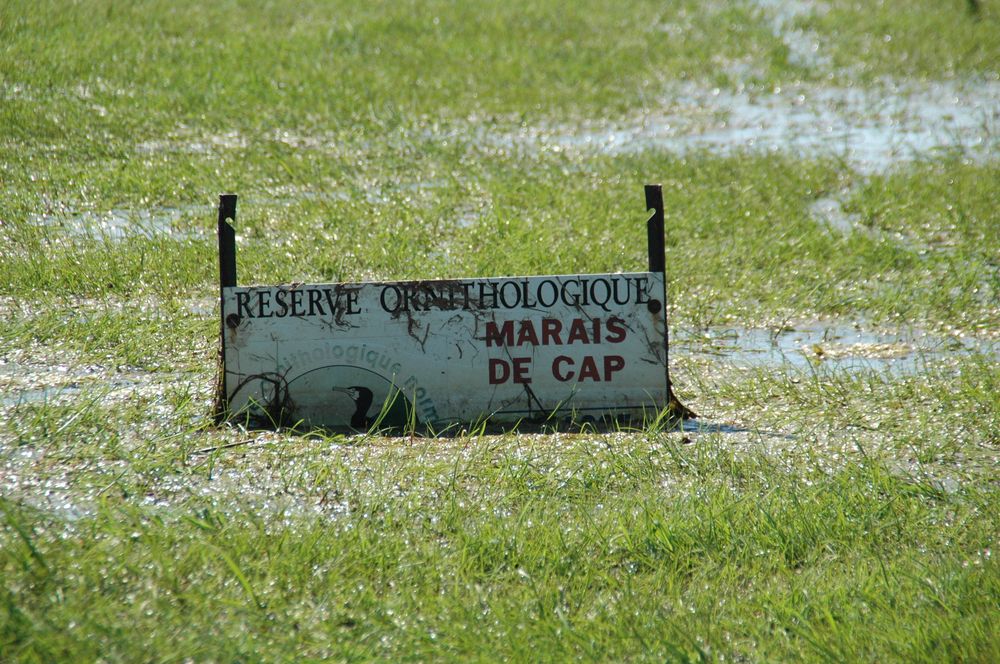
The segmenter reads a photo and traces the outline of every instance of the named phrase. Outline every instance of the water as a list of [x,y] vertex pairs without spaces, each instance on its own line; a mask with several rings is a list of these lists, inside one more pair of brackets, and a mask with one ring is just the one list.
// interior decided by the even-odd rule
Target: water
[[853,213],[849,214],[844,209],[839,197],[831,196],[818,199],[810,205],[809,212],[813,219],[831,229],[846,235],[855,231],[860,215]]
[[176,239],[193,239],[207,237],[211,234],[207,225],[201,228],[181,223],[184,217],[196,214],[211,218],[211,209],[207,206],[187,205],[172,207],[158,207],[147,210],[112,209],[106,212],[96,212],[88,211],[60,214],[47,213],[30,215],[28,219],[31,223],[56,230],[70,237],[110,240],[117,241],[131,237],[155,238],[164,236]]
[[816,33],[793,27],[795,20],[800,17],[827,10],[826,5],[806,0],[754,0],[753,4],[759,7],[768,18],[773,34],[782,40],[789,51],[789,62],[797,66],[809,68],[829,67],[830,59],[820,53],[821,46],[819,37]]
[[931,363],[959,355],[982,353],[1000,358],[1000,342],[968,337],[939,337],[920,330],[878,331],[841,323],[812,323],[780,330],[738,327],[716,328],[697,332],[681,331],[671,339],[672,348],[696,356],[710,356],[722,363],[737,366],[776,368],[810,371],[820,369],[842,371],[872,371],[900,376],[922,373]]
[[656,109],[617,121],[587,121],[575,124],[522,127],[510,134],[481,130],[479,140],[490,145],[556,151],[590,151],[615,154],[661,149],[681,155],[702,150],[725,155],[741,151],[788,154],[800,157],[835,157],[862,174],[885,172],[898,162],[910,161],[945,151],[957,151],[972,159],[991,158],[1000,144],[1000,81],[901,83],[890,81],[869,89],[800,83],[771,90],[747,88],[729,91],[687,83],[674,85]]

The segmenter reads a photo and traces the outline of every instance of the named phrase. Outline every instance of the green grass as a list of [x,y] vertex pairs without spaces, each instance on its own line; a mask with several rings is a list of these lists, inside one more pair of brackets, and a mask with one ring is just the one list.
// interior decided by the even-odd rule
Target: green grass
[[[506,436],[468,441],[405,441],[273,438],[230,452],[191,456],[191,441],[134,442],[127,454],[116,453],[115,441],[93,439],[100,422],[76,420],[60,447],[44,449],[49,465],[103,457],[105,467],[74,472],[67,493],[85,499],[85,513],[69,520],[45,510],[4,502],[5,637],[10,652],[26,659],[110,657],[116,659],[193,657],[286,659],[291,657],[587,659],[808,658],[990,661],[997,654],[995,609],[1000,587],[993,551],[999,518],[993,464],[941,459],[906,469],[861,430],[848,431],[836,442],[814,439],[805,429],[791,445],[801,452],[763,451],[768,438],[750,434],[744,448],[714,433],[685,446],[677,435],[652,433],[615,439]],[[913,387],[927,399],[947,400],[953,419],[970,423],[980,416],[976,379],[1000,380],[993,366],[947,396],[939,392],[947,377]],[[817,383],[783,389],[771,399],[818,413],[829,402]],[[905,418],[909,389],[865,402]],[[992,441],[995,446],[1000,414],[994,391]],[[118,408],[96,417],[127,425]],[[888,435],[891,445],[920,439]]]
[[829,10],[796,21],[799,25],[816,31],[830,48],[834,67],[849,69],[851,79],[863,78],[873,80],[886,76],[902,76],[933,79],[972,75],[997,79],[1000,69],[995,55],[1000,47],[1000,8],[993,2],[979,2],[980,10],[977,14],[970,12],[968,0],[919,0],[907,3],[905,10],[888,2],[850,2],[845,0],[827,3]]
[[[996,85],[997,8],[985,1],[978,21],[959,3],[834,3],[791,24],[815,32],[829,63],[811,67],[790,61],[788,48],[759,3],[437,2],[372,3],[322,2],[115,3],[90,0],[72,3],[7,2],[0,6],[0,661],[601,660],[995,661],[1000,659],[997,462],[1000,445],[1000,381],[996,348],[1000,319],[1000,218],[995,134],[979,156],[945,149],[866,175],[832,154],[672,152],[652,145],[622,154],[517,139],[534,131],[571,135],[589,126],[631,126],[659,112],[722,119],[725,107],[689,108],[676,91],[818,89],[855,80],[887,95],[885,81]],[[210,422],[217,356],[215,208],[219,192],[238,192],[239,282],[256,283],[637,270],[647,264],[642,184],[664,184],[672,332],[855,323],[874,332],[914,329],[950,350],[928,350],[923,371],[848,370],[817,355],[801,369],[712,356],[677,338],[670,355],[675,388],[702,417],[700,429],[427,438],[248,432]],[[832,196],[855,222],[849,234],[816,221],[809,207]],[[132,214],[135,231],[100,226],[111,215]]]

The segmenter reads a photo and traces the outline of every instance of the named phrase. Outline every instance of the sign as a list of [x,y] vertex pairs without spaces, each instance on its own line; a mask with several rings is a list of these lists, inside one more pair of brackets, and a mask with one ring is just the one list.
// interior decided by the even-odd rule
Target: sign
[[[445,280],[236,287],[235,281],[235,238],[227,219],[235,217],[235,196],[224,197],[220,209],[220,248],[223,367],[220,415],[252,427],[347,428],[354,429],[426,427],[437,432],[453,425],[586,422],[614,418],[636,421],[653,420],[666,409],[684,408],[672,396],[667,369],[667,334],[663,271],[627,273]],[[657,248],[662,258],[662,230]]]

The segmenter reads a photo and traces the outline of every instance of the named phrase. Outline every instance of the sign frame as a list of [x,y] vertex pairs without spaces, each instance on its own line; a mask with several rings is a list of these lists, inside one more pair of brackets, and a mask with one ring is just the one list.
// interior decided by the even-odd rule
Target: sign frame
[[[218,213],[218,236],[220,291],[220,321],[219,374],[214,418],[219,423],[229,420],[242,421],[248,429],[297,427],[303,423],[307,429],[349,429],[357,431],[385,428],[395,429],[406,428],[412,432],[417,428],[435,433],[481,427],[508,429],[525,429],[538,427],[557,429],[577,429],[588,424],[599,427],[610,425],[617,427],[634,422],[637,409],[641,410],[643,423],[686,420],[698,416],[678,400],[674,392],[669,370],[669,341],[665,266],[664,227],[664,210],[661,185],[645,185],[646,207],[653,212],[647,221],[648,273],[619,273],[604,275],[583,274],[528,277],[497,277],[461,280],[382,282],[370,282],[358,284],[336,284],[238,287],[236,264],[236,194],[220,194]],[[329,314],[325,323],[338,344],[348,343],[350,339],[344,339],[342,330],[334,327],[344,325],[340,312],[335,317],[333,296],[340,297],[347,292],[348,302],[355,302],[353,311],[350,304],[345,307],[348,313],[359,314],[357,302],[359,297],[372,298],[371,289],[381,288],[381,308],[398,319],[398,313],[390,307],[400,308],[400,301],[407,305],[412,297],[413,311],[422,312],[427,322],[424,331],[424,342],[430,332],[431,301],[439,308],[438,322],[445,313],[451,314],[452,328],[447,328],[447,323],[441,323],[438,328],[441,339],[451,342],[464,340],[453,328],[457,328],[463,323],[460,309],[475,310],[470,316],[476,317],[474,339],[485,342],[485,346],[502,345],[509,361],[493,358],[489,360],[490,385],[508,380],[514,375],[513,383],[531,383],[518,373],[517,359],[509,355],[514,323],[510,317],[502,322],[502,329],[507,335],[501,337],[495,312],[492,321],[485,323],[485,335],[481,332],[475,305],[470,306],[470,292],[478,286],[481,299],[484,291],[492,287],[493,307],[497,308],[497,284],[504,288],[504,293],[516,294],[519,301],[522,296],[518,293],[523,283],[525,307],[527,306],[529,284],[540,292],[545,285],[550,285],[549,291],[554,292],[557,284],[562,286],[563,302],[558,304],[552,296],[553,304],[541,303],[553,310],[552,317],[541,321],[552,335],[543,338],[547,341],[553,339],[558,343],[574,343],[561,341],[558,330],[564,328],[558,315],[588,317],[573,320],[574,332],[570,333],[566,324],[564,334],[568,336],[575,334],[574,342],[592,343],[585,335],[593,334],[592,340],[596,348],[603,340],[605,349],[609,342],[622,342],[626,336],[624,329],[632,330],[636,322],[657,328],[651,340],[649,330],[640,329],[654,358],[645,357],[637,358],[646,364],[636,379],[638,384],[654,385],[653,392],[660,392],[661,397],[656,397],[647,392],[644,400],[619,391],[622,403],[583,409],[599,412],[597,418],[587,415],[580,419],[574,406],[563,409],[563,401],[544,407],[542,401],[537,399],[528,385],[522,385],[527,395],[529,417],[516,415],[526,411],[494,409],[492,397],[485,408],[481,405],[466,405],[462,408],[448,403],[452,414],[434,419],[438,411],[432,410],[427,422],[422,416],[418,426],[417,413],[417,393],[411,401],[404,398],[400,400],[408,409],[404,421],[400,421],[400,408],[395,408],[394,420],[384,419],[389,408],[403,392],[402,379],[394,372],[389,380],[382,376],[382,380],[390,385],[388,395],[381,393],[384,402],[378,417],[365,417],[372,405],[371,390],[358,386],[345,387],[353,380],[344,378],[345,370],[348,376],[357,374],[351,369],[364,369],[358,364],[352,367],[342,363],[322,367],[327,370],[338,369],[341,381],[333,380],[331,375],[324,376],[323,390],[329,389],[329,383],[343,386],[331,388],[336,392],[353,392],[355,400],[359,389],[367,393],[367,404],[362,413],[350,419],[350,426],[328,425],[331,417],[322,413],[315,414],[315,419],[308,417],[292,420],[293,405],[288,388],[288,382],[300,381],[296,390],[304,390],[307,382],[298,380],[316,369],[300,371],[292,381],[288,381],[279,370],[277,326],[291,327],[291,334],[298,335],[285,342],[285,348],[298,348],[299,356],[303,355],[302,339],[308,339],[311,332],[316,342],[326,344],[325,353],[343,352],[342,345],[331,346],[331,341],[325,336],[318,337],[312,327],[305,327],[305,298],[321,313],[326,314],[317,291],[326,291]],[[604,284],[606,305],[613,285],[616,297],[614,304],[626,305],[635,292],[635,302],[644,304],[648,314],[641,316],[634,314],[627,322],[622,318],[611,317],[604,320],[604,336],[601,338],[602,320],[591,317],[580,305],[579,298],[568,302],[565,287],[575,281],[578,288],[581,282],[594,288],[596,284]],[[254,356],[246,346],[251,331],[261,334],[260,329],[271,330],[270,337],[274,342],[275,351],[271,356],[278,372],[249,374],[239,372],[242,366],[240,351],[248,358],[259,358],[260,354]],[[601,381],[594,356],[583,356],[583,367],[573,364],[580,359],[565,355],[557,355],[553,362],[549,353],[552,373],[557,381],[568,381],[576,370],[580,375],[571,390],[574,395],[581,383],[587,359],[596,366],[588,368],[592,380]],[[526,319],[515,321],[522,325],[518,345],[526,338],[533,344],[532,353],[540,350],[536,336],[541,333],[528,328],[539,325]],[[610,380],[611,373],[624,369],[626,361],[622,355],[604,355],[605,380]],[[305,402],[315,403],[317,386],[310,384],[311,392],[296,392],[309,395]],[[244,386],[251,380],[257,381],[252,389],[257,390],[256,396],[250,397],[240,391],[251,391]],[[451,309],[443,302],[445,290],[435,292],[434,288],[449,289],[451,300]],[[618,301],[618,288],[623,281],[625,291],[624,302]],[[406,330],[412,338],[413,314],[407,309],[410,328]],[[422,311],[418,305],[421,294],[434,300],[424,299],[425,307]],[[455,303],[456,289],[460,299],[464,290],[464,306]],[[281,315],[281,323],[271,323],[271,314]],[[661,323],[663,339],[661,348],[657,339]],[[406,387],[416,386],[416,377],[412,375]],[[573,304],[580,313],[567,310],[566,305]],[[640,371],[632,368],[641,362],[629,362],[630,371]],[[348,418],[342,415],[332,420],[342,422]],[[252,418],[248,416],[249,410],[255,410],[256,416]],[[539,310],[537,303],[530,310],[536,314]],[[308,411],[303,408],[294,412],[299,415]],[[409,358],[405,348],[398,352]],[[298,308],[289,309],[291,300]],[[538,406],[536,410],[531,403],[533,398]],[[325,349],[316,348],[316,353],[321,354]],[[230,370],[227,360],[236,366]],[[629,380],[621,379],[619,383],[628,384]],[[662,379],[662,387],[654,387]],[[306,352],[314,347],[306,345]],[[428,415],[426,408],[420,415]],[[309,315],[315,314],[310,306]],[[582,332],[585,323],[588,331]],[[588,304],[585,294],[583,304]],[[345,329],[358,326],[346,325]],[[604,312],[611,310],[605,305]],[[316,421],[324,422],[317,427]],[[293,341],[301,342],[295,347]],[[360,338],[371,340],[370,336]],[[626,371],[624,377],[631,377]]]

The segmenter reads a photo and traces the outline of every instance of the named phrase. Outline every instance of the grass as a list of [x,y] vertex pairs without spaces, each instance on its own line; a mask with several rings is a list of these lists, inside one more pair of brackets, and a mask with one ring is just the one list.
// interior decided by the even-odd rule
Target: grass
[[849,69],[853,78],[861,77],[872,80],[885,76],[901,76],[936,79],[970,75],[995,79],[1000,75],[994,55],[1000,47],[996,29],[1000,23],[1000,11],[994,3],[978,3],[979,12],[971,13],[967,0],[952,0],[941,2],[923,0],[911,3],[903,13],[885,2],[850,2],[838,0],[829,4],[829,10],[796,21],[805,28],[814,30],[829,44],[834,66]]
[[[762,97],[779,87],[932,82],[993,86],[1000,54],[995,6],[970,17],[963,2],[914,3],[901,13],[881,3],[827,2],[828,10],[797,15],[790,26],[814,31],[829,64],[796,63],[761,3],[510,3],[216,3],[4,3],[0,21],[0,661],[358,660],[801,660],[992,661],[1000,659],[997,476],[1000,440],[998,172],[987,109],[984,151],[943,150],[900,159],[888,171],[860,172],[834,151],[828,154],[591,149],[517,138],[653,117],[661,110],[723,120],[728,109],[685,107],[683,90],[745,90]],[[440,439],[249,432],[210,423],[218,332],[214,205],[220,192],[237,191],[240,283],[641,270],[646,258],[642,185],[648,181],[665,185],[671,330],[692,334],[729,327],[781,330],[816,321],[923,332],[946,350],[929,350],[921,372],[846,369],[817,353],[803,369],[712,356],[675,337],[671,358],[675,389],[702,415],[700,428],[544,435],[463,435]],[[849,233],[816,221],[810,207],[832,197],[854,223]]]

